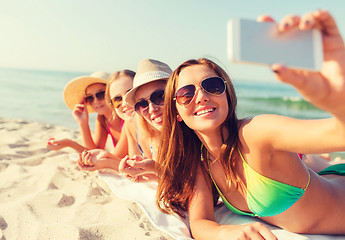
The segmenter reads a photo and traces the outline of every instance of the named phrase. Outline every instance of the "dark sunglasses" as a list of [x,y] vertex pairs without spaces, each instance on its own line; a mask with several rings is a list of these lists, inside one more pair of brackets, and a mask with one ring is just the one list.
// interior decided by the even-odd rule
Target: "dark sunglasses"
[[94,101],[95,97],[99,100],[103,100],[105,95],[105,91],[101,91],[99,92],[94,95],[89,95],[85,97],[85,101],[89,104],[92,104]]
[[114,107],[114,108],[118,108],[122,105],[123,99],[124,98],[120,95],[117,96],[116,95],[113,99],[112,97],[112,103]]
[[162,90],[157,90],[152,93],[149,97],[142,99],[141,99],[136,103],[134,107],[136,112],[139,114],[144,115],[146,115],[149,104],[148,99],[154,104],[157,105],[163,105],[164,103],[164,90],[160,89]]
[[[224,93],[226,88],[225,82],[222,78],[218,77],[212,77],[203,80],[200,85],[202,90],[207,93],[213,95],[220,95]],[[190,104],[194,97],[197,89],[196,86],[191,84],[192,85],[187,85],[182,87],[176,91],[174,99],[178,104],[182,105],[187,106]]]

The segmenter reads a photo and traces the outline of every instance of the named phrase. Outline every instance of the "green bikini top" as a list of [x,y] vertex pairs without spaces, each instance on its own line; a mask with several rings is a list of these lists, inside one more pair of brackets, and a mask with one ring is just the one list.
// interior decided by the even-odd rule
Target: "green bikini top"
[[[237,214],[255,217],[267,217],[277,215],[288,209],[302,197],[310,182],[310,173],[308,170],[309,176],[308,182],[305,188],[300,188],[276,181],[260,174],[253,170],[245,161],[239,149],[237,149],[242,159],[247,182],[247,203],[249,208],[252,213],[242,211],[236,208],[228,202],[218,187],[211,174],[209,160],[207,159],[208,168],[209,174],[219,194],[227,208]],[[201,162],[203,158],[201,154]]]

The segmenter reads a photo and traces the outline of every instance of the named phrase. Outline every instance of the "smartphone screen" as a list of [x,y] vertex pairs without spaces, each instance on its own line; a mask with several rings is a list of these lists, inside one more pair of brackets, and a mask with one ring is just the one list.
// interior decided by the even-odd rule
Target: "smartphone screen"
[[267,22],[258,22],[253,20],[243,19],[232,19],[228,21],[227,29],[228,37],[227,42],[228,56],[231,61],[239,63],[251,63],[266,64],[270,65],[274,63],[280,63],[292,68],[306,69],[318,71],[321,68],[323,60],[322,39],[320,31],[315,29],[303,31],[299,30],[296,28],[284,33],[278,32],[278,27],[275,23]]

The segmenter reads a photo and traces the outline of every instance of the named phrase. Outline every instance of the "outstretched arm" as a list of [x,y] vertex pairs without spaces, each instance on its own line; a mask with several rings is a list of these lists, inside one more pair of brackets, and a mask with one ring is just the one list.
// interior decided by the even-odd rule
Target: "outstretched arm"
[[[317,153],[343,151],[345,148],[345,106],[343,103],[345,99],[345,49],[343,41],[333,17],[327,11],[319,10],[307,14],[302,17],[294,15],[290,15],[286,17],[279,23],[278,27],[280,31],[285,32],[297,27],[303,30],[314,28],[320,29],[323,41],[323,51],[324,59],[322,67],[319,72],[313,71],[292,69],[280,64],[273,64],[271,67],[279,81],[293,85],[297,89],[304,98],[316,106],[332,114],[334,118],[319,120],[302,120],[292,119],[280,116],[262,116],[254,118],[252,122],[252,126],[257,125],[256,130],[261,129],[266,132],[260,140],[261,143],[268,142],[273,148],[287,151],[291,151],[303,153]],[[274,21],[270,16],[265,15],[258,17],[258,21]],[[257,131],[256,136],[261,135]]]
[[53,137],[50,137],[47,142],[47,148],[48,148],[55,151],[60,150],[64,148],[69,147],[75,150],[80,153],[87,148],[85,148],[85,147],[72,140],[67,138],[59,140],[57,140]]

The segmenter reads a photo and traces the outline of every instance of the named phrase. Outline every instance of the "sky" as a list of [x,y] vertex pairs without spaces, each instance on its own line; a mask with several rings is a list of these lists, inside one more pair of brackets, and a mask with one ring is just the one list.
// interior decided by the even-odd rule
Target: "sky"
[[0,68],[11,68],[87,72],[102,71],[112,72],[123,69],[130,69],[136,71],[137,65],[142,59],[149,58],[155,59],[165,62],[173,69],[183,62],[191,58],[208,57],[220,63],[232,77],[243,79],[264,80],[274,78],[268,67],[230,63],[227,57],[226,26],[228,19],[239,17],[253,19],[262,14],[268,14],[278,20],[289,14],[303,15],[304,13],[318,9],[326,9],[330,11],[338,23],[341,33],[345,35],[345,0],[289,0],[285,1],[269,0],[252,1],[248,0],[146,0],[54,0],[0,0]]

